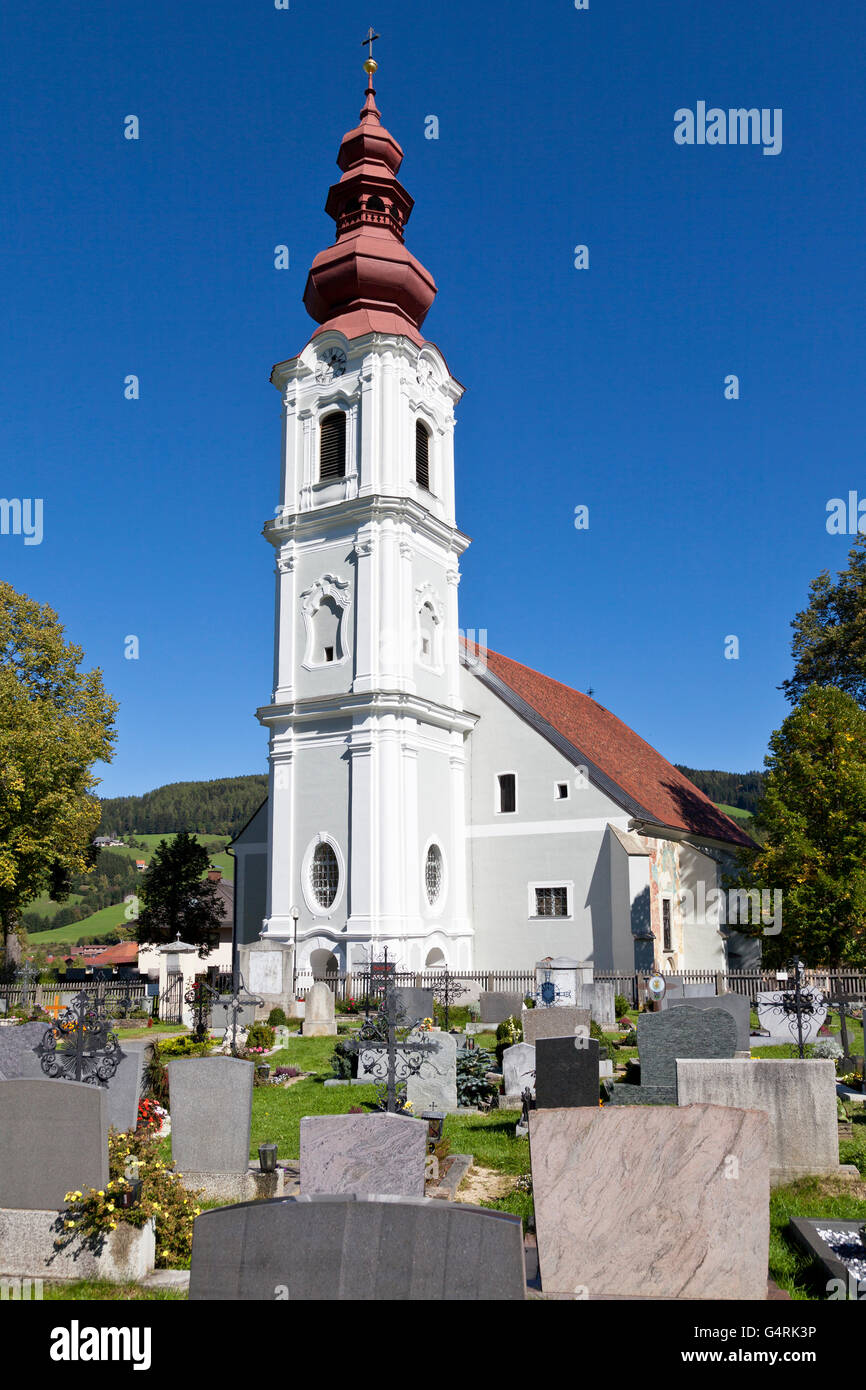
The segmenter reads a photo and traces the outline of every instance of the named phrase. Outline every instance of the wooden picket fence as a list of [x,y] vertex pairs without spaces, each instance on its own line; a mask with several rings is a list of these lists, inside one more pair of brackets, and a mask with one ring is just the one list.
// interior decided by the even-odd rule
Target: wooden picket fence
[[[669,972],[686,984],[714,985],[716,994],[727,992],[742,994],[754,1001],[759,992],[777,990],[780,986],[774,970],[716,971],[707,969]],[[450,971],[453,981],[476,984],[482,991],[534,994],[536,979],[534,970]],[[831,998],[847,995],[866,999],[866,970],[844,967],[838,970],[804,970],[804,983],[814,985]],[[304,999],[313,983],[320,979],[327,983],[340,1000],[364,997],[368,978],[360,972],[332,972],[314,978],[311,971],[298,973],[297,986],[298,999]],[[647,972],[622,973],[596,970],[594,980],[613,983],[616,993],[623,995],[634,1007],[641,1001]],[[399,986],[430,988],[442,979],[442,970],[426,970],[419,972],[398,972],[395,978]]]

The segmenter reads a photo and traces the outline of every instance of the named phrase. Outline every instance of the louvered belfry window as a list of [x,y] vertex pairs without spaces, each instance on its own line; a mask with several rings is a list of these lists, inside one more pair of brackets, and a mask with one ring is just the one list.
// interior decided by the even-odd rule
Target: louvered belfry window
[[320,480],[345,478],[346,428],[346,414],[340,410],[329,414],[322,419],[320,425],[320,467],[319,472]]
[[416,440],[416,483],[428,491],[430,486],[429,471],[429,432],[423,422],[417,421],[415,434]]

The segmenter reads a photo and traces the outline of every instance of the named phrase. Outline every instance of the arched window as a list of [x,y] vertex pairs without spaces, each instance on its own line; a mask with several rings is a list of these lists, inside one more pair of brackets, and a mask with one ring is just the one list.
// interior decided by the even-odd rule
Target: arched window
[[425,888],[428,901],[431,906],[435,904],[440,894],[442,883],[442,855],[439,846],[434,843],[428,848],[425,865]]
[[420,420],[415,423],[415,478],[417,484],[427,490],[430,490],[429,459],[430,432]]
[[339,884],[339,867],[336,855],[330,844],[322,840],[316,847],[310,865],[310,884],[315,901],[321,908],[330,908],[335,900]]
[[428,602],[422,605],[418,616],[419,630],[419,646],[418,657],[422,663],[431,667],[437,665],[437,635],[436,631],[437,621],[432,605]]
[[378,196],[374,195],[368,198],[366,206],[368,210],[376,211],[385,212],[385,205],[381,199]]
[[320,480],[339,479],[345,477],[346,431],[346,414],[341,411],[335,411],[323,417],[320,423],[320,465],[319,472]]

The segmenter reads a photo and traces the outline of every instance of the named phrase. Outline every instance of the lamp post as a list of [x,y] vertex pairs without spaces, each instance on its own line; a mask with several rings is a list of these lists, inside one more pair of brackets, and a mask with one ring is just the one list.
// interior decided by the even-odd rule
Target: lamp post
[[290,910],[293,921],[294,932],[293,937],[293,955],[292,978],[292,998],[296,1001],[297,949],[297,940],[298,922],[300,914],[297,906],[293,905]]

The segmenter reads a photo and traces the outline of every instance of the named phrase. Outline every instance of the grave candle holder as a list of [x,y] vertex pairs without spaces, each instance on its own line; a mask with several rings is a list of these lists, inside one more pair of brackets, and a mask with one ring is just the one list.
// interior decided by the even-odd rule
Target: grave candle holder
[[277,1144],[272,1142],[266,1142],[259,1145],[259,1157],[260,1169],[262,1173],[272,1173],[276,1171],[277,1159]]

